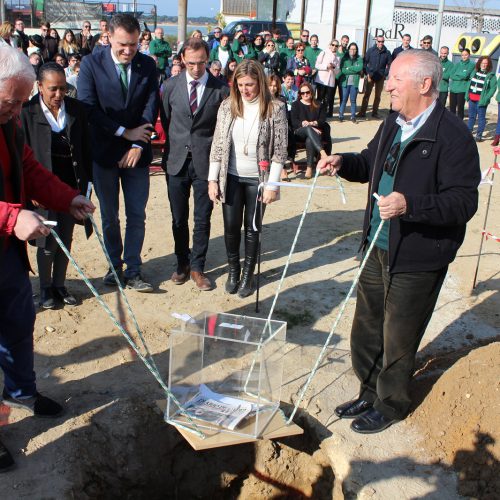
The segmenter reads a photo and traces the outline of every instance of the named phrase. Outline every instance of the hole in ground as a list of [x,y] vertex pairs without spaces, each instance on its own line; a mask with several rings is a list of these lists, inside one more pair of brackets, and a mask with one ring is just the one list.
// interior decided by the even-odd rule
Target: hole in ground
[[319,448],[320,439],[304,417],[295,419],[304,430],[304,435],[273,441],[265,441],[205,451],[194,451],[173,427],[165,423],[157,408],[138,399],[121,399],[117,403],[93,415],[89,426],[73,431],[75,456],[72,462],[74,482],[71,493],[74,498],[164,499],[168,498],[189,499],[251,499],[259,498],[276,499],[299,499],[303,498],[332,499],[334,480],[333,472],[325,455]]

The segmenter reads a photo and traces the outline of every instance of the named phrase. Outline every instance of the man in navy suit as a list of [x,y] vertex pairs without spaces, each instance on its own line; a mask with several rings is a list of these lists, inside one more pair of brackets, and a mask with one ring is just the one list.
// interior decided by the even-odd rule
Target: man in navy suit
[[[177,269],[172,276],[172,282],[179,285],[184,283],[191,278],[199,289],[205,291],[213,289],[213,284],[204,273],[204,269],[210,234],[210,221],[213,205],[208,195],[208,178],[210,150],[220,104],[229,94],[229,88],[220,80],[214,77],[206,68],[209,55],[208,45],[202,40],[191,38],[183,46],[182,59],[186,69],[178,77],[167,80],[164,87],[162,113],[162,123],[167,136],[164,159],[167,176],[168,193],[172,215],[172,225],[177,261]],[[193,189],[194,205],[194,223],[192,251],[189,247],[189,200],[191,188]]]
[[[149,165],[152,159],[151,134],[157,118],[159,102],[155,63],[153,59],[138,52],[138,41],[140,33],[139,23],[133,16],[126,14],[115,14],[110,21],[110,39],[111,47],[88,56],[82,60],[78,84],[78,97],[85,103],[88,110],[93,146],[93,176],[96,192],[99,199],[105,244],[120,281],[129,288],[142,292],[152,292],[152,286],[144,281],[141,275],[141,253],[145,232],[145,210],[149,194]],[[122,244],[119,216],[119,187],[121,183],[124,197],[126,218],[125,240]],[[104,278],[104,283],[111,286],[117,285],[111,269]],[[128,266],[124,272],[122,268],[124,263]]]

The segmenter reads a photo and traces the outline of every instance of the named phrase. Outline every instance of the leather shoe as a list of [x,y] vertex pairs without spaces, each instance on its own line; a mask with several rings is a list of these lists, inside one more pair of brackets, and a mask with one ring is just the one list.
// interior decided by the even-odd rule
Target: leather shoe
[[61,301],[65,304],[70,306],[74,306],[78,303],[77,302],[76,298],[67,291],[66,287],[62,286],[64,287],[52,287],[53,294],[55,298]]
[[364,400],[361,398],[344,403],[340,405],[335,408],[334,413],[340,418],[355,418],[359,416],[368,410],[373,407],[373,403]]
[[194,281],[198,289],[204,291],[209,291],[213,289],[213,285],[207,276],[202,272],[195,271],[191,271],[190,276],[192,281],[193,280]]
[[15,464],[15,463],[12,456],[8,450],[3,444],[0,440],[0,473],[2,472],[6,472],[11,469],[12,469]]
[[185,283],[189,280],[190,272],[190,266],[188,265],[183,265],[185,266],[178,265],[177,270],[172,274],[171,279],[172,282],[177,285],[181,285]]
[[44,396],[37,392],[34,396],[22,399],[11,396],[4,390],[3,393],[3,403],[10,407],[23,409],[38,417],[53,418],[60,416],[64,411],[63,407],[55,401],[49,398]]
[[54,300],[52,288],[48,287],[46,288],[41,288],[40,291],[40,300],[39,305],[44,309],[54,309],[55,307],[55,302]]
[[394,423],[399,421],[395,419],[390,419],[386,417],[374,408],[371,408],[362,415],[355,419],[351,424],[351,429],[356,432],[366,434],[378,433],[386,429]]

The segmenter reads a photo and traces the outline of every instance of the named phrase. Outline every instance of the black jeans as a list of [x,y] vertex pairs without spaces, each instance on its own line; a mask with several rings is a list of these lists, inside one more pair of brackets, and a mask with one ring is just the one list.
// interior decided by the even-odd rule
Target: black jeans
[[255,262],[258,250],[258,231],[253,230],[253,222],[257,203],[257,212],[255,216],[256,227],[259,231],[261,227],[261,206],[263,216],[265,209],[265,205],[261,201],[257,202],[258,179],[254,178],[240,177],[228,174],[226,187],[225,200],[222,207],[223,211],[224,233],[225,245],[229,263],[239,263],[240,257],[239,251],[241,239],[241,229],[243,224],[245,235],[245,261],[249,260]]
[[[335,91],[338,85],[332,87],[318,83],[317,84],[317,99],[325,109],[330,116],[333,112],[333,108],[334,104]],[[341,101],[341,97],[340,99],[339,103]],[[341,92],[341,90],[338,91]]]
[[[172,228],[175,245],[175,252],[179,266],[191,265],[192,271],[203,272],[205,264],[209,241],[211,225],[210,221],[213,208],[213,204],[208,195],[208,181],[197,177],[191,158],[188,158],[178,175],[166,175],[170,205],[172,216]],[[189,247],[189,200],[191,187],[193,188],[194,204],[194,225],[192,247],[191,253]]]
[[372,79],[371,81],[367,81],[366,89],[363,98],[359,115],[365,115],[367,110],[369,101],[373,89],[375,86],[375,94],[372,109],[372,115],[378,113],[380,102],[385,80],[382,78],[379,80],[375,81]]
[[295,131],[295,136],[299,138],[300,140],[305,142],[306,150],[306,158],[308,167],[312,167],[315,161],[316,156],[323,149],[322,140],[322,135],[318,134],[312,127],[309,126],[305,127],[301,127]]
[[465,97],[465,93],[456,93],[450,92],[450,112],[457,115],[462,119],[464,118]]
[[389,419],[403,419],[408,413],[411,401],[409,391],[409,384],[414,371],[415,355],[432,314],[448,267],[436,271],[389,274],[388,269],[388,252],[375,247],[367,260],[358,285],[356,308],[351,331],[351,351],[353,368],[360,382],[360,397],[374,403],[374,407]]
[[[41,288],[47,288],[52,285],[56,287],[63,287],[65,282],[68,263],[68,259],[61,248],[52,235],[48,235],[45,240],[45,244],[44,248],[38,248],[37,253],[37,262]],[[54,229],[67,248],[71,250],[72,239],[75,222],[74,218],[69,214],[61,213],[57,213],[56,217],[57,225]]]
[[446,106],[446,102],[448,98],[448,94],[447,90],[446,92],[442,91],[444,92],[439,92],[439,100],[443,106]]

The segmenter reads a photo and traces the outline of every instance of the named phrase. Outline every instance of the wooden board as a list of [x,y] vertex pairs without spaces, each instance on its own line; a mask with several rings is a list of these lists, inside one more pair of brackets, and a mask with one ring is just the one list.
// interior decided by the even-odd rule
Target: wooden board
[[[173,425],[192,447],[196,451],[236,445],[241,444],[254,442],[265,439],[275,439],[295,435],[303,434],[303,429],[294,423],[287,425],[284,416],[281,412],[276,412],[268,424],[266,430],[260,438],[246,437],[222,431],[214,431],[203,429],[203,432],[206,436],[203,440],[194,433],[182,428]],[[166,400],[159,400],[157,403],[164,413],[166,406]],[[245,432],[244,426],[240,431]]]

